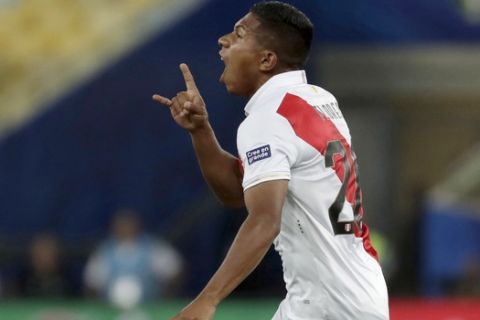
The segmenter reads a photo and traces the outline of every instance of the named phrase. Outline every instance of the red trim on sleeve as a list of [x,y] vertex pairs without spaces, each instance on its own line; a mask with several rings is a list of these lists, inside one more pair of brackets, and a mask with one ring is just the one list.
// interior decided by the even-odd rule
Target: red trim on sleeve
[[242,178],[244,175],[244,167],[243,162],[239,156],[237,159],[237,165],[238,165]]

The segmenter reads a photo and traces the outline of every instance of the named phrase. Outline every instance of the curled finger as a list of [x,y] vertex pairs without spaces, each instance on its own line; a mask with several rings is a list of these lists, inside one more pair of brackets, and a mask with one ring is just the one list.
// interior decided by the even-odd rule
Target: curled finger
[[171,107],[173,101],[165,97],[161,96],[157,94],[154,94],[152,97],[152,99],[168,107]]

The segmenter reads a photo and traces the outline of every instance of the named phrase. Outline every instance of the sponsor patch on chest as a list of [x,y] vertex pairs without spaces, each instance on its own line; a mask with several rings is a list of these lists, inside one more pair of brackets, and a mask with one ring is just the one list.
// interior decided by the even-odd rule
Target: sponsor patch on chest
[[249,165],[253,164],[255,162],[271,157],[271,150],[270,145],[264,145],[246,152],[247,160]]

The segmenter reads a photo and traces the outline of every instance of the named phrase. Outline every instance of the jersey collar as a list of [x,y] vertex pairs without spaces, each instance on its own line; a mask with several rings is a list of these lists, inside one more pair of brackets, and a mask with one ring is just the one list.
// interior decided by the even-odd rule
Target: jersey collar
[[283,87],[307,83],[306,75],[304,70],[297,70],[293,71],[290,71],[278,74],[272,77],[263,84],[255,93],[250,99],[244,109],[247,117],[254,109],[259,107],[256,105],[261,105],[264,99],[268,96],[266,93],[272,90]]

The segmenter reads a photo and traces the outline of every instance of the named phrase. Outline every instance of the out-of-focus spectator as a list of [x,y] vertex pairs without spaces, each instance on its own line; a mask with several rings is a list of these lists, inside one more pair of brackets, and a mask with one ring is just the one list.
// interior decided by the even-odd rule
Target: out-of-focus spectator
[[67,296],[70,292],[68,282],[65,275],[65,269],[62,249],[58,239],[53,234],[47,233],[43,233],[34,237],[29,247],[27,264],[20,273],[19,281],[19,294],[26,297],[55,298],[59,298]]
[[132,209],[122,209],[115,213],[112,220],[110,237],[104,241],[88,260],[85,270],[85,286],[91,291],[100,295],[115,305],[122,308],[127,309],[134,307],[138,303],[148,301],[158,297],[171,295],[181,272],[182,264],[180,256],[175,249],[165,242],[157,239],[143,231],[138,214]]

